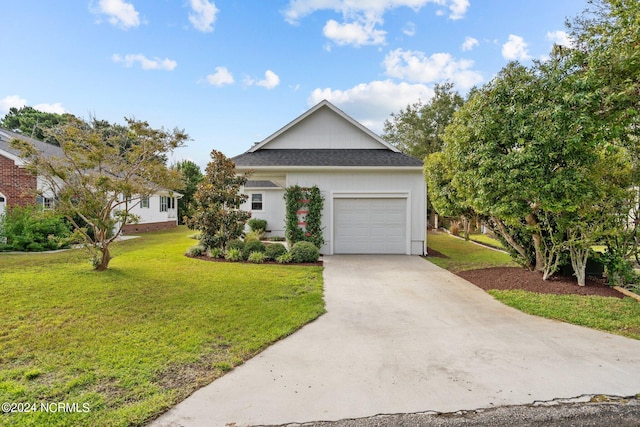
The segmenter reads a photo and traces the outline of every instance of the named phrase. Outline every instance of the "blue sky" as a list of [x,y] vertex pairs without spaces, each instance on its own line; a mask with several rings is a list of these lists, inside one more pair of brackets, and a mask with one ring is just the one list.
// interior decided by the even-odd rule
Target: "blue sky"
[[0,72],[0,115],[6,114],[10,107],[32,106],[44,111],[67,112],[86,118],[93,116],[122,124],[124,116],[148,121],[153,127],[184,128],[193,140],[175,152],[172,160],[191,159],[204,168],[214,147],[229,156],[240,154],[325,98],[374,131],[381,134],[384,120],[410,103],[430,98],[434,84],[451,80],[461,94],[466,94],[470,87],[488,82],[511,59],[527,64],[548,54],[554,43],[568,44],[564,24],[566,18],[576,16],[586,7],[586,0],[252,0],[236,1],[212,0],[22,0],[2,2],[0,35],[3,45]]

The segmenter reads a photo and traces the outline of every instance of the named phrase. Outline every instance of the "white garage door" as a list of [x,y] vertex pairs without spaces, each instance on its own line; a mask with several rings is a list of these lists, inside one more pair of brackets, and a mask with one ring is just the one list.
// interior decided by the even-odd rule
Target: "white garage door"
[[347,199],[337,198],[334,202],[334,253],[339,254],[406,254],[406,198],[352,198]]

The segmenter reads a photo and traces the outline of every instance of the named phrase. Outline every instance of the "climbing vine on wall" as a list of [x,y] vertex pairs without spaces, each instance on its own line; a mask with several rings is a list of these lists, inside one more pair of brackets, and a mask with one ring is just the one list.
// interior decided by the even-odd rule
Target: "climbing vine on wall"
[[321,219],[324,200],[318,187],[304,188],[296,185],[288,188],[285,193],[284,197],[286,204],[286,237],[288,242],[292,245],[299,241],[309,241],[319,248],[323,245],[324,241],[321,224]]

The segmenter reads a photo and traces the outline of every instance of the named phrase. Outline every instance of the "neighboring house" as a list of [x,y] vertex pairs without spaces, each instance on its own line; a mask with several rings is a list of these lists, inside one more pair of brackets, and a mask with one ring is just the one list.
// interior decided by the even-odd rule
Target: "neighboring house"
[[[10,140],[19,139],[29,142],[40,152],[46,155],[61,157],[63,153],[60,147],[7,130],[0,128],[0,216],[8,208],[12,206],[23,206],[39,204],[45,209],[53,209],[55,205],[55,194],[47,188],[44,180],[34,175],[26,169],[26,161],[20,157],[20,151],[10,147]],[[135,206],[130,212],[139,216],[139,223],[126,225],[123,231],[127,233],[149,231],[169,228],[177,226],[177,198],[182,197],[178,193],[167,191],[161,191],[146,198],[134,200]]]
[[421,255],[425,253],[426,241],[426,186],[423,174],[423,162],[401,152],[326,100],[321,102],[246,152],[233,158],[238,173],[254,170],[243,191],[250,197],[242,209],[251,211],[253,217],[267,220],[267,228],[271,235],[285,236],[285,203],[283,198],[286,188],[295,185],[303,187],[318,186],[324,198],[322,222],[325,243],[321,250],[322,254],[402,254]]

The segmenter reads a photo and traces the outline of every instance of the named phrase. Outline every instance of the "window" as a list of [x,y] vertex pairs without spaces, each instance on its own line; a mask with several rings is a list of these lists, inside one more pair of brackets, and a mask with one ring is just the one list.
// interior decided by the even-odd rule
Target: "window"
[[54,209],[55,205],[55,200],[54,198],[50,198],[38,196],[38,204],[42,205],[43,210],[50,210]]
[[149,208],[150,204],[149,197],[147,196],[143,196],[140,200],[140,208]]
[[168,197],[164,196],[160,196],[160,212],[166,212],[168,209]]
[[254,211],[262,211],[263,209],[263,194],[261,193],[253,193],[255,194],[251,194],[251,210]]

